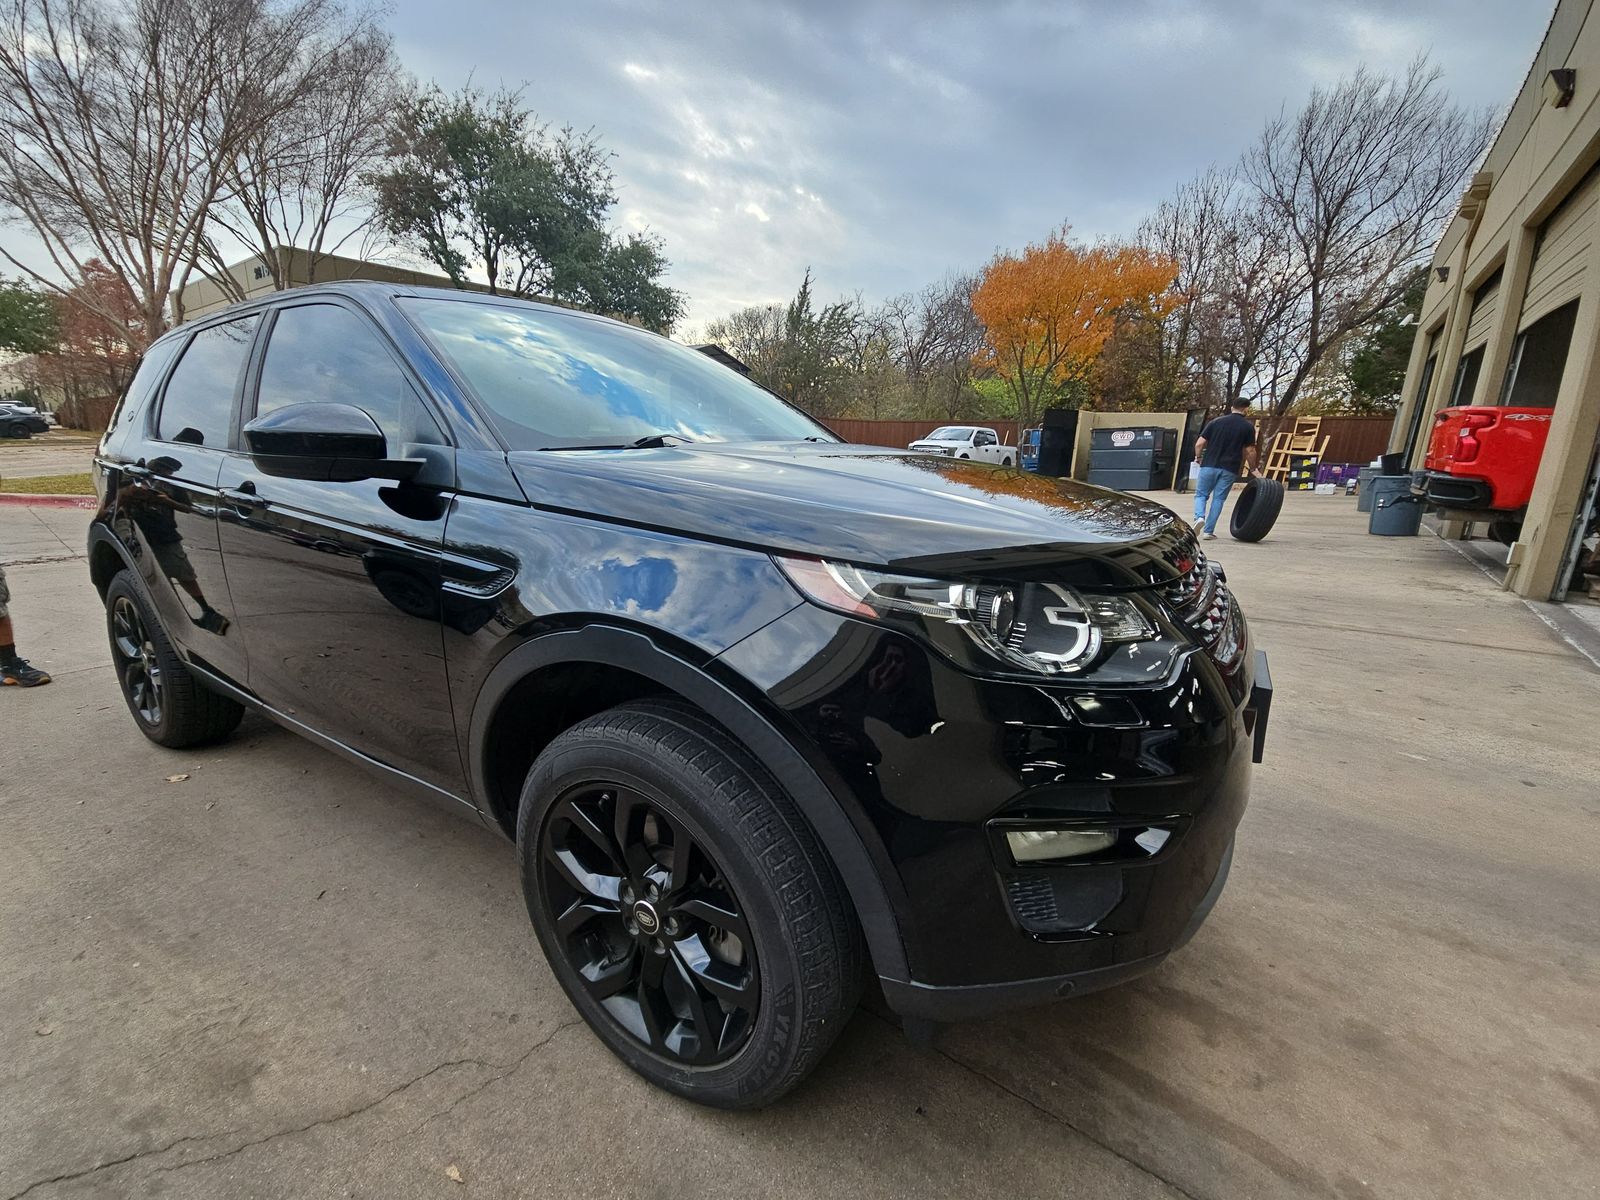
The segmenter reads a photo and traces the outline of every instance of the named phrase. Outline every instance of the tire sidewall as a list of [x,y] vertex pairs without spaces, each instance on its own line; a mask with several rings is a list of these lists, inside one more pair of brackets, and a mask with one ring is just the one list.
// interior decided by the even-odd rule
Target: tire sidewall
[[[707,821],[716,813],[701,811],[716,799],[703,800],[677,776],[680,764],[652,760],[628,745],[595,736],[552,748],[535,763],[521,794],[517,839],[525,902],[545,956],[568,997],[598,1036],[625,1062],[654,1083],[697,1102],[723,1107],[745,1107],[747,1098],[787,1075],[800,1049],[800,964],[768,878],[751,860],[759,852],[744,839],[730,813],[724,822]],[[729,1061],[709,1067],[690,1067],[652,1052],[619,1027],[607,1011],[587,993],[566,955],[544,896],[540,847],[546,825],[556,804],[574,790],[601,782],[632,788],[677,820],[712,854],[743,907],[753,937],[761,997],[756,1019],[743,1048]]]
[[[131,715],[142,732],[158,743],[171,735],[175,709],[171,694],[172,686],[182,665],[176,658],[165,633],[142,589],[128,571],[121,571],[113,578],[106,592],[106,629],[119,690]],[[113,615],[117,599],[125,597],[130,600],[138,611],[155,651],[163,678],[163,689],[161,697],[162,720],[152,725],[139,713],[124,681],[123,669],[125,665],[116,651]]]

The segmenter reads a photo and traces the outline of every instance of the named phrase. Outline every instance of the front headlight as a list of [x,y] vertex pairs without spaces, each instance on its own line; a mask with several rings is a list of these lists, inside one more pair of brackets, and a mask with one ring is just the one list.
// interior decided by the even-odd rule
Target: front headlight
[[[1038,675],[1076,674],[1103,657],[1111,648],[1158,639],[1157,630],[1139,606],[1129,597],[1080,593],[1053,582],[1010,585],[928,579],[832,561],[779,557],[776,562],[799,591],[814,603],[849,615],[911,626],[959,661],[975,650],[1008,670]],[[1135,676],[1148,678],[1153,669],[1136,663]]]

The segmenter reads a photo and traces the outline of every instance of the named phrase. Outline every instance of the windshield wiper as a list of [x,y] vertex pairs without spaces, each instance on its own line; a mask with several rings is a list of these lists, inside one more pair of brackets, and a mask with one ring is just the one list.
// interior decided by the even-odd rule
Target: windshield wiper
[[626,448],[660,448],[665,447],[668,438],[685,443],[692,443],[693,440],[674,433],[663,432],[645,435],[629,443]]
[[674,433],[663,432],[646,435],[627,443],[583,443],[541,447],[540,451],[614,450],[652,448],[663,448],[667,443],[667,438],[690,444],[693,440]]

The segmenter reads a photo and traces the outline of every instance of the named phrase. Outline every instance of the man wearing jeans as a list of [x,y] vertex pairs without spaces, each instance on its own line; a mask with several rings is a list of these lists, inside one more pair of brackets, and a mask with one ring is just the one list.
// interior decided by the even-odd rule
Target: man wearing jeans
[[1241,473],[1255,474],[1257,457],[1255,425],[1244,415],[1251,405],[1248,400],[1240,398],[1233,401],[1231,412],[1208,423],[1202,430],[1196,442],[1196,462],[1200,467],[1195,491],[1195,531],[1200,532],[1203,526],[1203,538],[1212,540],[1227,497]]

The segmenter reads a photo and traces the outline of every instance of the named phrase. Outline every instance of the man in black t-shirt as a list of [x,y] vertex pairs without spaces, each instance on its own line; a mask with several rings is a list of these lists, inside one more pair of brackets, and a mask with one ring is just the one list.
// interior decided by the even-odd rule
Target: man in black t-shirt
[[1227,497],[1241,473],[1255,474],[1257,461],[1255,425],[1244,414],[1251,408],[1248,400],[1240,398],[1233,402],[1231,412],[1208,423],[1202,430],[1196,442],[1196,462],[1200,468],[1195,489],[1195,511],[1194,530],[1208,540],[1215,539],[1215,530]]

